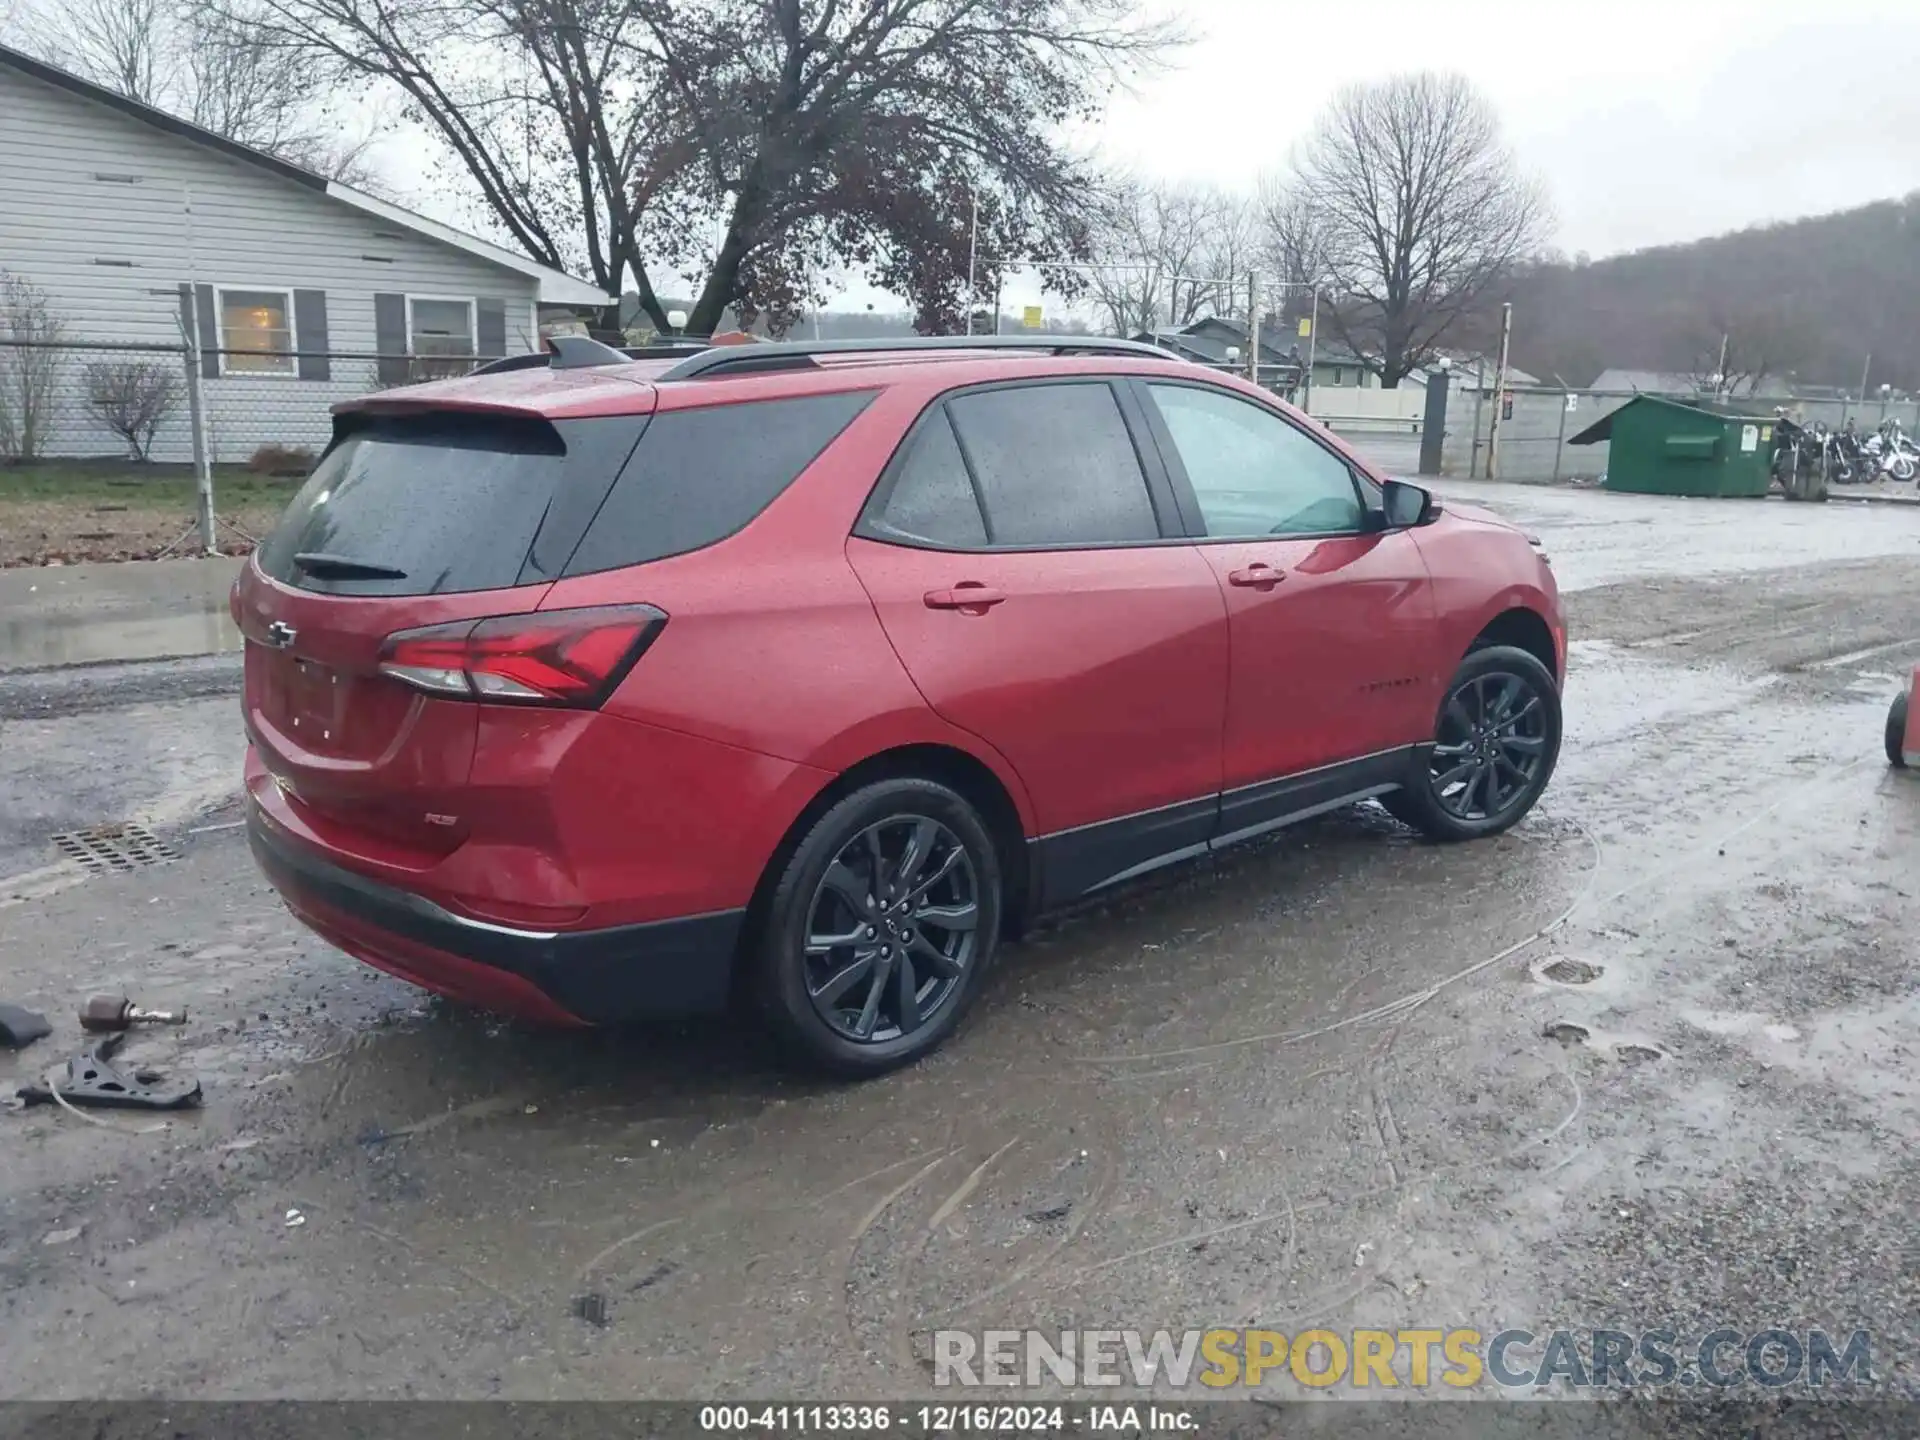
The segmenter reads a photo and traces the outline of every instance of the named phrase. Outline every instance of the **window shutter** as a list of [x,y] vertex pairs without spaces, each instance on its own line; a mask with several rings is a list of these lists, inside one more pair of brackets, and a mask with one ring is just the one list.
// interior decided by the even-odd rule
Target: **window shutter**
[[383,385],[405,384],[411,376],[408,360],[407,305],[404,294],[388,293],[375,293],[374,298],[378,382]]
[[489,360],[506,357],[506,317],[504,301],[483,299],[476,301],[476,352],[479,357]]
[[326,381],[330,379],[330,359],[326,352],[330,349],[327,318],[326,292],[318,290],[295,290],[293,296],[295,337],[299,353],[296,372],[301,380]]
[[196,289],[197,341],[201,354],[201,371],[203,378],[214,379],[220,376],[220,357],[218,352],[222,345],[222,338],[219,330],[213,286],[199,285]]

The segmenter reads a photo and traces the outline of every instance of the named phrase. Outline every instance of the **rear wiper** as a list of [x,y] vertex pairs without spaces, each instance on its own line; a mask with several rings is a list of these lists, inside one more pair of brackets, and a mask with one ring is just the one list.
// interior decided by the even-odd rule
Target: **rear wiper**
[[300,552],[293,557],[295,563],[301,570],[327,578],[406,579],[406,571],[389,566],[323,552]]

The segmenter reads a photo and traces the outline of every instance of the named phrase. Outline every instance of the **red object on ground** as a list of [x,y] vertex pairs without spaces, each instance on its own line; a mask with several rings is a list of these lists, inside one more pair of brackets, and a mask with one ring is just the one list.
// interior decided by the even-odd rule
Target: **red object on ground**
[[1905,762],[1909,768],[1920,768],[1920,707],[1916,707],[1913,701],[1916,692],[1920,690],[1920,666],[1916,666],[1909,680],[1907,713],[1903,747]]

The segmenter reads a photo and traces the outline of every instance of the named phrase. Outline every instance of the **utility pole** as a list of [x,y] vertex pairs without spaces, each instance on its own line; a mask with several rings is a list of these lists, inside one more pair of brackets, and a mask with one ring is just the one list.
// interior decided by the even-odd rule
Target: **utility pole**
[[1310,413],[1312,395],[1315,353],[1318,329],[1318,285],[1315,281],[1312,290],[1308,337],[1309,341],[1302,395],[1302,408]]
[[1490,424],[1487,478],[1491,480],[1498,479],[1498,443],[1504,403],[1512,314],[1511,303],[1502,303],[1501,339],[1495,379],[1494,408]]
[[1716,401],[1720,399],[1725,381],[1727,356],[1730,336],[1724,332],[1720,346],[1718,361],[1714,374],[1714,397]]
[[1866,396],[1872,355],[1869,351],[1863,364],[1862,377],[1859,393],[1863,405]]
[[977,272],[979,211],[977,190],[971,190],[971,218],[968,281],[968,297],[965,335],[973,335],[974,315],[977,303],[976,276]]
[[1257,270],[1250,269],[1248,273],[1249,304],[1248,319],[1249,349],[1248,378],[1257,385],[1260,379],[1259,362],[1260,331],[1259,292],[1259,278]]

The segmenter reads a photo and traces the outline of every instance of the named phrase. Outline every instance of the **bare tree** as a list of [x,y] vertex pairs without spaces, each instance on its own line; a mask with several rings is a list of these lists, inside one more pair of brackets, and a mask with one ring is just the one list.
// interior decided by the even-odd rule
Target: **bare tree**
[[33,461],[41,456],[51,427],[53,402],[66,355],[58,347],[66,332],[63,320],[56,314],[46,293],[23,277],[0,268],[0,461]]
[[380,0],[209,0],[250,7],[238,17],[270,43],[315,56],[404,97],[409,114],[438,138],[492,220],[537,262],[584,271],[612,294],[631,284],[655,329],[670,330],[655,272],[675,271],[698,286],[687,329],[710,331],[730,304],[748,324],[763,314],[780,329],[811,300],[815,276],[843,263],[912,298],[923,329],[957,324],[976,202],[987,289],[1008,256],[1083,254],[1090,174],[1057,138],[1064,123],[1094,105],[1121,71],[1152,58],[1172,32],[1133,20],[1134,0],[449,0],[401,7]]
[[147,461],[157,429],[177,409],[182,389],[174,368],[151,361],[92,362],[85,367],[87,406],[107,429],[127,442],[132,460]]
[[[1250,298],[1248,283],[1251,272],[1258,267],[1260,240],[1257,207],[1247,196],[1210,188],[1202,193],[1199,249],[1196,258],[1199,296],[1196,304],[1207,313],[1244,317]],[[1197,307],[1189,318],[1197,318],[1202,311]]]
[[1237,315],[1245,310],[1247,273],[1253,267],[1260,234],[1254,207],[1240,196],[1205,186],[1157,184],[1126,178],[1111,186],[1091,226],[1088,289],[1105,326],[1115,333],[1129,334],[1167,324],[1181,327],[1210,314]]
[[348,126],[332,99],[333,76],[308,57],[265,43],[253,28],[202,7],[198,0],[71,0],[36,7],[21,24],[23,42],[47,59],[127,97],[184,118],[212,132],[350,184],[379,188],[366,156],[379,124]]
[[1715,375],[1722,394],[1754,395],[1769,378],[1783,379],[1806,362],[1812,352],[1810,321],[1785,304],[1730,305],[1711,301],[1682,326],[1676,344],[1686,351],[1688,376],[1703,392],[1715,388]]
[[1320,265],[1334,303],[1322,313],[1335,335],[1390,387],[1437,356],[1448,336],[1462,328],[1545,238],[1550,216],[1541,188],[1523,174],[1502,139],[1492,106],[1461,76],[1420,73],[1343,89],[1298,152],[1285,192],[1268,198],[1267,215],[1281,214],[1293,229],[1293,253]]
[[1169,310],[1175,278],[1190,273],[1199,242],[1189,195],[1124,177],[1103,196],[1090,232],[1088,288],[1096,309],[1110,333],[1126,335],[1154,329],[1173,318]]
[[1268,178],[1262,181],[1255,204],[1259,236],[1258,261],[1264,275],[1273,278],[1278,296],[1272,307],[1289,323],[1312,314],[1314,290],[1325,287],[1328,269],[1324,240],[1314,207],[1300,189],[1293,184]]

